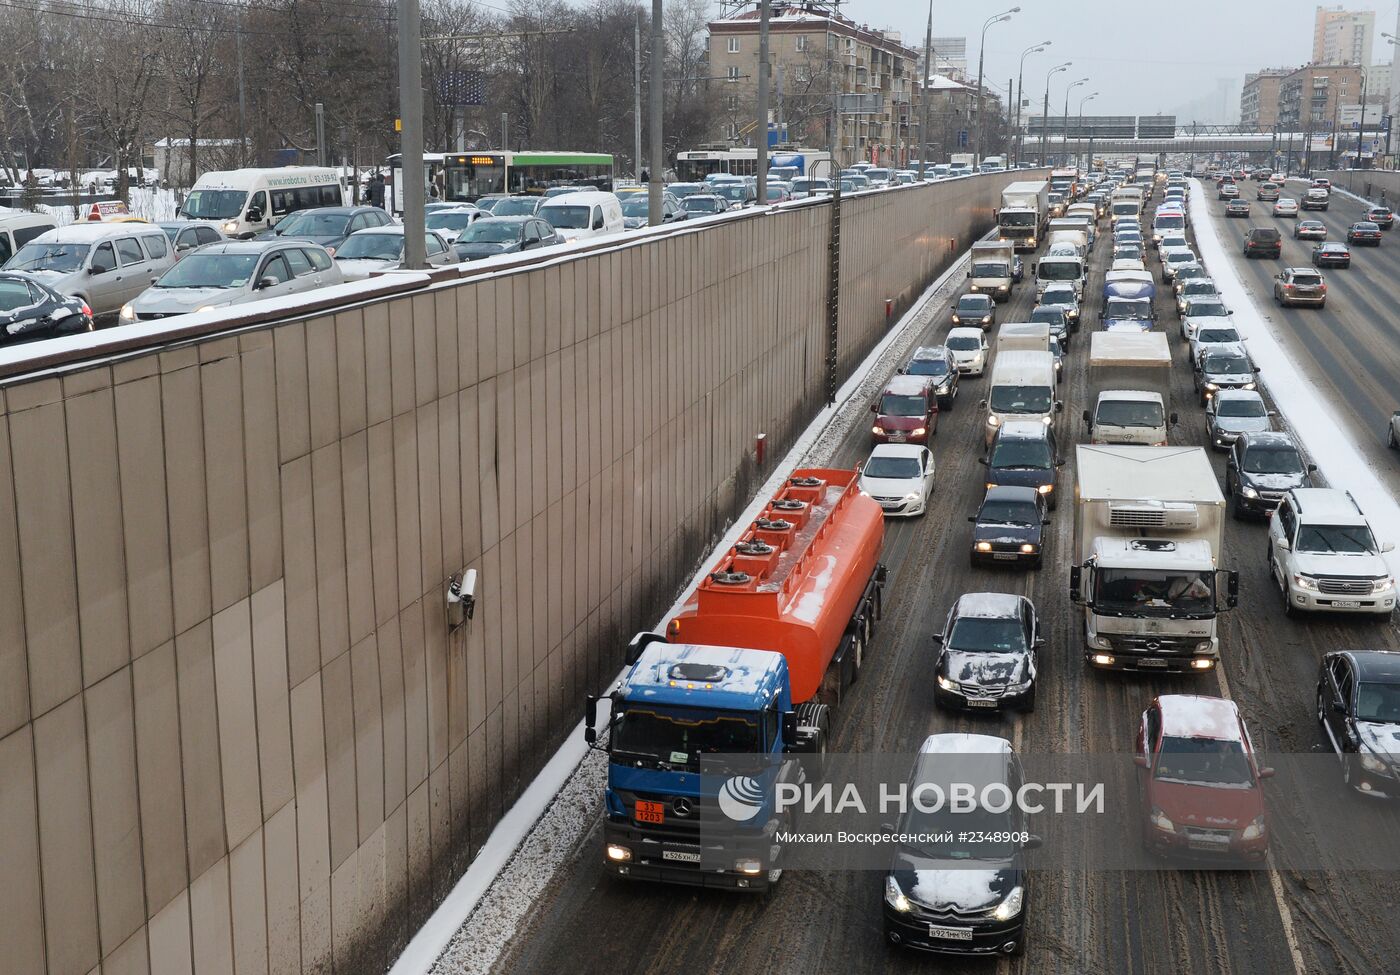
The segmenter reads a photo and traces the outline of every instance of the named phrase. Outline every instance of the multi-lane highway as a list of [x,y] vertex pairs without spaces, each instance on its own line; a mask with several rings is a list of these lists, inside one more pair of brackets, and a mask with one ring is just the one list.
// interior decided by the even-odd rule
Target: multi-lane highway
[[[1239,248],[1230,249],[1247,287],[1260,302],[1304,375],[1318,382],[1373,467],[1387,475],[1391,484],[1400,495],[1400,462],[1386,447],[1386,423],[1393,412],[1400,408],[1400,314],[1395,305],[1395,288],[1400,279],[1400,234],[1388,231],[1380,248],[1353,246],[1351,268],[1323,270],[1329,291],[1324,310],[1272,307],[1272,279],[1281,267],[1310,265],[1314,241],[1293,239],[1294,219],[1272,217],[1272,203],[1253,201],[1258,183],[1248,181],[1241,186],[1241,197],[1251,201],[1253,212],[1249,222],[1238,218],[1227,221],[1241,238],[1248,225],[1277,225],[1283,236],[1282,260],[1245,260]],[[1328,228],[1328,240],[1345,241],[1348,226],[1365,218],[1366,204],[1336,191],[1327,211],[1305,211],[1298,219],[1321,219]],[[1307,181],[1289,180],[1284,194],[1300,200],[1306,191]],[[1212,198],[1211,207],[1218,217],[1224,205]]]
[[[789,872],[777,890],[763,898],[614,881],[601,868],[600,828],[566,858],[554,883],[496,967],[511,972],[763,973],[988,971],[1090,975],[1232,973],[1275,975],[1345,972],[1367,975],[1396,970],[1400,930],[1391,920],[1400,885],[1388,874],[1295,873],[1275,871],[1086,871],[1035,876],[1030,897],[1027,952],[1024,958],[972,961],[921,958],[882,941],[880,877],[872,873]],[[965,381],[954,411],[942,418],[934,447],[938,465],[937,490],[927,517],[889,525],[884,559],[893,572],[886,619],[851,698],[836,718],[834,750],[910,752],[931,732],[966,730],[1003,734],[1024,754],[1130,751],[1143,706],[1157,693],[1182,691],[1229,695],[1238,701],[1261,751],[1309,752],[1321,742],[1312,714],[1317,661],[1328,650],[1349,646],[1400,648],[1400,637],[1389,621],[1325,618],[1287,620],[1263,565],[1264,528],[1256,523],[1228,523],[1225,562],[1241,572],[1241,605],[1223,621],[1222,669],[1200,678],[1090,673],[1082,662],[1080,623],[1067,598],[1072,506],[1055,511],[1044,569],[1029,573],[968,568],[968,522],[982,497],[980,397],[985,380]],[[933,708],[934,654],[930,638],[958,594],[979,589],[1024,593],[1035,601],[1048,632],[1037,709],[1033,714],[988,718],[952,715]],[[1308,350],[1373,439],[1388,393],[1399,388],[1400,346],[1380,283],[1396,280],[1400,243],[1362,253],[1351,271],[1328,274],[1335,290],[1324,315],[1302,310],[1285,314],[1297,345]],[[1081,331],[1069,351],[1061,444],[1083,439],[1079,413],[1087,404],[1087,334],[1096,324],[1101,277],[1111,245],[1103,238],[1096,250]],[[1175,442],[1204,444],[1204,421],[1195,403],[1173,312],[1163,296],[1158,309],[1175,354],[1174,397],[1182,415]],[[1358,806],[1355,828],[1394,838],[1400,818],[1386,805]],[[820,462],[854,466],[869,452],[865,426],[858,430]],[[1025,320],[1034,300],[1029,281],[1000,310],[1000,321]],[[948,302],[939,302],[920,327],[930,345],[948,329]],[[1339,230],[1358,206],[1339,199],[1327,219]],[[1060,490],[1072,489],[1075,455],[1067,446]],[[1260,261],[1248,270],[1262,289],[1274,264]],[[1269,795],[1274,816],[1288,817],[1287,796]],[[1302,264],[1302,246],[1287,240],[1285,258]]]

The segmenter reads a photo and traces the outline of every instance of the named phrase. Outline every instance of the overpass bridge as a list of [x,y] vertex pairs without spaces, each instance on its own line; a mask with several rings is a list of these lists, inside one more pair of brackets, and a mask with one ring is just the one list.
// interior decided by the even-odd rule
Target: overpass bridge
[[[1081,135],[1072,132],[1067,141],[1062,133],[1049,134],[1044,142],[1048,151],[1054,153],[1062,152],[1067,145],[1074,152],[1086,152],[1091,140],[1095,153],[1129,153],[1152,154],[1158,153],[1265,152],[1274,149],[1285,152],[1291,144],[1298,153],[1306,147],[1306,133],[1296,133],[1194,133],[1187,129],[1166,137],[1100,136],[1086,131]],[[1028,134],[1023,142],[1023,155],[1026,150],[1038,152],[1041,136]],[[1321,135],[1313,132],[1315,139]],[[1349,133],[1352,140],[1356,133]]]

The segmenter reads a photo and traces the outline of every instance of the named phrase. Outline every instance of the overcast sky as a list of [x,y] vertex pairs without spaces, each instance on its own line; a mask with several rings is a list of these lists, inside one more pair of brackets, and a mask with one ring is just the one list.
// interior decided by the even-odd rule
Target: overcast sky
[[[1199,7],[1104,0],[1004,0],[1003,4],[934,1],[934,36],[967,36],[970,75],[976,76],[978,38],[986,18],[1020,3],[1021,12],[987,31],[986,76],[990,85],[1003,88],[1016,74],[1021,51],[1043,40],[1053,41],[1047,52],[1027,57],[1024,81],[1025,96],[1039,112],[1048,68],[1071,59],[1074,67],[1056,76],[1051,86],[1051,113],[1063,110],[1065,83],[1087,76],[1091,81],[1077,89],[1069,110],[1076,111],[1081,97],[1096,90],[1100,94],[1083,107],[1087,114],[1193,114],[1205,119],[1212,105],[1219,115],[1222,80],[1229,83],[1225,95],[1232,120],[1237,113],[1239,88],[1245,73],[1264,66],[1294,66],[1310,60],[1315,2],[1300,0],[1269,0],[1263,5],[1250,7],[1227,0],[1212,15]],[[901,31],[907,44],[922,46],[928,14],[928,0],[847,0],[842,13],[859,23]],[[1377,37],[1373,63],[1390,61],[1392,48],[1378,37],[1381,31],[1396,33],[1397,0],[1349,1],[1347,9],[1375,9]]]

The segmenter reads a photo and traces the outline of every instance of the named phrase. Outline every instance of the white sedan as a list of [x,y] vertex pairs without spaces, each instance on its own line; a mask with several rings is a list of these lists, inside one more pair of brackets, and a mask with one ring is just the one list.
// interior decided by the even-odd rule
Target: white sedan
[[872,498],[880,505],[886,516],[915,516],[924,514],[934,486],[935,465],[932,453],[925,446],[913,444],[880,444],[875,447],[861,470],[859,485],[861,491]]
[[1299,206],[1296,200],[1288,198],[1282,198],[1274,203],[1272,210],[1273,217],[1290,217],[1297,218],[1299,213]]
[[980,327],[961,326],[949,330],[945,343],[952,355],[960,373],[964,375],[980,376],[985,373],[989,356],[989,344],[985,334]]

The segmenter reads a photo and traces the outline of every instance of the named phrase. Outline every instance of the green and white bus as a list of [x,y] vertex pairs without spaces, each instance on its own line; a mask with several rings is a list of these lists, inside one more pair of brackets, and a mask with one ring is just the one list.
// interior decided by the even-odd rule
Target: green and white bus
[[[614,158],[611,154],[564,151],[501,151],[490,150],[459,153],[424,153],[425,188],[437,187],[436,199],[450,202],[472,202],[485,195],[505,193],[543,195],[549,188],[565,186],[612,191],[614,175]],[[389,173],[386,199],[395,213],[402,213],[401,158],[396,154],[388,158]],[[435,198],[430,188],[424,198],[430,201]]]

